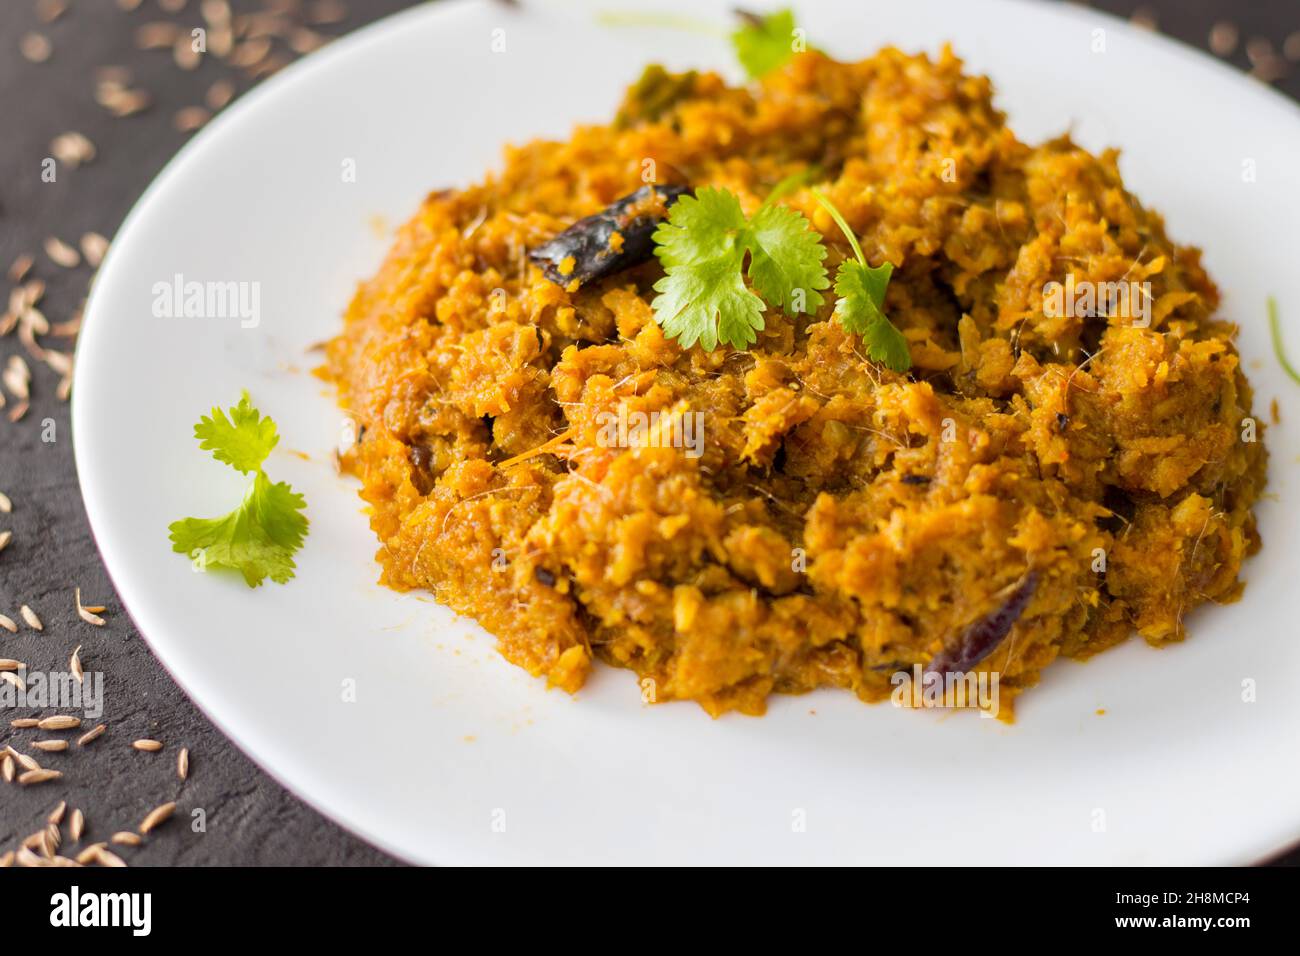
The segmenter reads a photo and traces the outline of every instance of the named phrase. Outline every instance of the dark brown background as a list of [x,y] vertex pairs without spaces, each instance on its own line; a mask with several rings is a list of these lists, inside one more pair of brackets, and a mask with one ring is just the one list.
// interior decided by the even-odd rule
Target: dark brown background
[[[66,771],[61,781],[28,788],[0,783],[0,852],[15,848],[62,798],[85,812],[89,839],[100,840],[117,830],[133,829],[154,805],[175,798],[184,815],[151,835],[143,848],[116,848],[132,864],[277,864],[384,865],[393,861],[319,816],[263,773],[203,717],[154,659],[115,597],[90,535],[79,495],[69,431],[68,407],[54,396],[58,376],[33,362],[33,397],[29,414],[16,424],[0,418],[0,488],[14,500],[14,513],[0,516],[0,529],[12,528],[15,540],[0,557],[0,611],[16,618],[18,605],[30,603],[45,621],[44,634],[0,632],[0,656],[21,659],[34,669],[65,669],[72,648],[81,643],[86,668],[104,672],[107,734],[87,748],[41,757],[43,765]],[[139,9],[123,11],[118,0],[65,0],[68,10],[50,24],[40,21],[37,0],[1,0],[0,16],[0,271],[25,251],[37,259],[33,273],[49,284],[42,308],[53,323],[69,319],[85,296],[90,268],[60,269],[40,252],[46,236],[73,243],[88,230],[111,237],[134,202],[187,137],[172,126],[176,110],[202,103],[205,91],[219,78],[232,78],[240,94],[262,79],[210,55],[194,71],[182,71],[167,50],[137,50],[134,31],[148,21],[173,20],[188,29],[200,23],[200,0],[139,0]],[[1300,5],[1293,0],[1161,0],[1145,3],[1103,0],[1092,5],[1143,22],[1205,50],[1213,24],[1224,20],[1238,26],[1239,40],[1228,59],[1240,68],[1264,73],[1293,97],[1300,96],[1300,65],[1282,57],[1283,48],[1300,57],[1300,38],[1284,41],[1300,28]],[[312,35],[292,32],[292,25],[308,22],[321,0],[231,0],[236,14],[279,10],[285,27],[264,62],[290,59],[313,42]],[[95,102],[95,70],[108,64],[130,67],[135,85],[155,98],[148,111],[117,119]],[[39,166],[56,134],[74,130],[89,136],[99,150],[95,162],[72,170],[60,165],[57,183],[42,183]],[[338,36],[413,3],[399,0],[326,0],[347,12],[341,21],[309,27],[323,36]],[[72,587],[81,586],[87,602],[107,604],[108,626],[96,629],[76,618]],[[47,36],[54,50],[48,62],[32,63],[19,54],[21,38],[32,30]],[[129,741],[146,735],[166,742],[166,752],[152,756],[129,750]],[[175,773],[176,751],[183,745],[193,754],[191,778],[182,786]],[[0,727],[0,746],[12,741],[23,750],[34,732],[9,730],[7,713]],[[206,811],[207,832],[196,835],[188,825],[188,812],[198,806]],[[0,340],[0,363],[23,349],[12,335]],[[40,422],[55,419],[57,441],[42,443]],[[71,349],[71,343],[48,338],[50,347]],[[1281,861],[1300,864],[1300,850]],[[4,302],[12,284],[1,278]]]

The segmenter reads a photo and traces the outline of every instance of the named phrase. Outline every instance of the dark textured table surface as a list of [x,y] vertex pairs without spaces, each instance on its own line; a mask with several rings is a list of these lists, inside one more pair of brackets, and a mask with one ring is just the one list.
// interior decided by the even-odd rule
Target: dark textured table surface
[[[154,806],[175,800],[178,815],[136,847],[112,847],[131,864],[385,865],[394,861],[318,815],[256,767],[201,714],[155,660],[118,602],[89,532],[76,480],[67,404],[56,395],[61,375],[29,354],[14,331],[0,340],[0,364],[21,353],[32,367],[30,409],[15,423],[6,418],[20,403],[8,388],[0,422],[0,490],[12,499],[13,513],[0,514],[0,531],[11,530],[13,539],[0,556],[0,612],[18,620],[24,603],[38,613],[45,630],[0,631],[0,658],[22,659],[32,670],[65,671],[77,646],[86,671],[103,674],[106,734],[86,746],[48,754],[30,748],[33,740],[77,735],[8,727],[16,711],[4,711],[0,740],[65,773],[63,779],[29,787],[0,782],[0,853],[14,849],[63,800],[84,813],[87,843],[136,827]],[[321,42],[412,4],[402,0],[233,0],[235,15],[272,13],[252,21],[245,50],[223,58],[211,52],[193,69],[182,69],[169,49],[140,50],[140,26],[167,21],[189,30],[220,7],[195,0],[2,0],[0,18],[0,270],[25,253],[35,260],[29,275],[47,283],[39,308],[56,328],[38,339],[44,348],[70,355],[75,339],[52,334],[76,317],[93,271],[85,261],[71,269],[55,264],[42,246],[50,236],[76,247],[84,233],[112,235],[142,191],[192,133],[177,130],[177,111],[203,104],[223,79],[240,95],[272,70]],[[1167,0],[1146,3],[1106,0],[1093,5],[1144,22],[1203,49],[1210,48],[1212,27],[1220,56],[1300,97],[1300,5],[1291,0]],[[96,157],[78,166],[59,160],[55,182],[44,181],[41,168],[55,137],[75,130],[94,143]],[[108,107],[130,103],[112,81],[149,92],[152,102],[140,112],[119,118]],[[73,599],[78,586],[87,605],[105,604],[103,628],[80,620]],[[160,754],[132,750],[136,738],[155,738],[165,745]],[[177,757],[182,746],[192,755],[188,780],[177,774]],[[269,31],[269,50],[250,35]],[[16,282],[5,278],[2,307]],[[166,27],[154,29],[160,44],[170,38]],[[127,68],[129,78],[102,69]],[[1300,863],[1300,851],[1281,862]]]

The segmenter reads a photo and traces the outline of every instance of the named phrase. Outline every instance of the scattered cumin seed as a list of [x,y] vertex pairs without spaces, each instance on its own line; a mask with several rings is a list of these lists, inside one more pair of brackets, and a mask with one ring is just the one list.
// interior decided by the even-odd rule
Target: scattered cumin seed
[[117,5],[123,12],[131,12],[139,8],[143,0],[116,0]]
[[185,7],[187,0],[158,0],[158,5],[164,12],[173,13],[178,13]]
[[0,552],[4,551],[12,539],[12,531],[6,530],[0,533]]
[[8,851],[0,855],[0,868],[8,868],[12,867],[14,860],[16,854],[12,851]]
[[81,133],[75,132],[68,132],[58,135],[50,144],[50,151],[55,159],[73,168],[91,162],[95,159],[97,152],[93,143]]
[[10,721],[10,726],[14,729],[28,729],[37,727],[39,720],[35,718],[18,718]]
[[77,746],[84,746],[95,740],[106,731],[106,725],[101,723],[90,731],[80,737],[77,741]]
[[1158,19],[1156,11],[1150,7],[1145,5],[1141,5],[1134,10],[1130,17],[1130,21],[1136,26],[1143,29],[1154,30],[1158,28]]
[[55,350],[46,349],[44,353],[45,363],[53,370],[62,375],[67,375],[71,373],[72,367],[72,357],[67,353]]
[[178,755],[177,768],[178,776],[182,781],[187,780],[189,771],[189,753],[188,748],[182,748]]
[[18,675],[7,671],[0,671],[0,680],[3,680],[13,685],[19,690],[25,690],[25,683]]
[[79,842],[84,832],[84,816],[81,810],[78,808],[73,810],[69,822],[69,829],[71,838],[73,842]]
[[18,670],[24,667],[23,663],[15,659],[0,658],[0,671],[9,671]]
[[228,59],[231,66],[244,69],[251,68],[262,62],[267,57],[271,50],[271,41],[266,37],[242,41],[234,48]]
[[1268,38],[1260,36],[1253,36],[1246,42],[1245,51],[1250,62],[1256,66],[1274,56],[1272,45]]
[[120,845],[135,846],[141,845],[143,841],[139,835],[133,832],[127,831],[120,831],[110,836],[110,842]]
[[249,78],[256,79],[273,75],[289,64],[289,59],[279,54],[273,54],[246,71]]
[[70,657],[70,669],[74,677],[79,684],[84,683],[84,673],[79,654],[82,645],[78,645]]
[[173,46],[173,58],[177,66],[183,70],[191,71],[197,68],[201,62],[202,54],[197,50],[191,37],[183,34],[176,41]]
[[122,859],[105,848],[102,848],[97,851],[96,858],[101,865],[108,867],[122,868],[128,866]]
[[9,280],[14,283],[20,283],[28,273],[34,263],[33,257],[28,254],[24,253],[17,256],[11,265],[7,273]]
[[46,285],[42,279],[32,278],[23,284],[20,290],[16,290],[21,296],[22,308],[25,309],[37,305],[43,297]]
[[15,762],[6,752],[0,759],[0,776],[3,776],[4,782],[13,782],[15,775]]
[[174,45],[181,34],[180,28],[177,24],[166,21],[154,21],[142,25],[136,29],[134,38],[136,46],[140,49],[145,50],[170,48]]
[[347,17],[347,8],[340,0],[316,0],[308,9],[306,17],[309,22],[316,25],[322,25],[338,23]]
[[56,20],[65,13],[67,8],[65,0],[38,0],[36,7],[36,12],[38,19],[45,23],[50,23]]
[[11,355],[0,378],[5,386],[17,399],[26,400],[30,398],[29,385],[31,378],[30,369],[25,360],[19,355]]
[[62,752],[67,750],[69,746],[67,740],[55,739],[32,741],[31,746],[44,752]]
[[2,492],[0,492],[0,512],[7,513],[12,513],[12,503],[10,498]]
[[225,107],[234,96],[234,85],[228,80],[223,79],[215,82],[207,91],[205,95],[205,104],[213,111],[218,111]]
[[20,51],[24,58],[34,63],[43,63],[49,60],[54,50],[49,39],[41,33],[29,32],[23,36],[20,42]]
[[39,867],[47,865],[45,859],[39,856],[26,846],[23,846],[17,851],[16,860],[19,866],[28,867]]
[[49,823],[44,831],[44,840],[43,842],[44,854],[47,858],[53,858],[62,844],[62,834],[57,824]]
[[207,123],[211,115],[208,110],[200,106],[188,106],[177,111],[173,118],[173,127],[178,131],[184,133],[192,132],[200,128]]
[[57,805],[47,818],[47,823],[57,825],[61,823],[66,812],[67,806],[66,799]]
[[37,335],[45,335],[49,330],[49,323],[43,313],[33,305],[24,309],[20,319],[23,328]]
[[227,24],[231,21],[231,9],[228,0],[201,0],[200,7],[200,14],[210,25]]
[[99,852],[105,849],[108,844],[101,842],[89,845],[80,852],[75,861],[84,865],[95,861]]
[[102,235],[94,231],[84,233],[79,241],[79,245],[86,262],[93,268],[98,268],[109,246],[109,241]]
[[1294,31],[1285,38],[1282,48],[1283,56],[1288,60],[1293,62],[1300,61],[1300,31]]
[[38,728],[44,730],[65,730],[79,728],[82,722],[80,718],[70,715],[59,714],[43,718],[38,723]]
[[[85,607],[82,603],[80,590],[78,586],[75,590],[75,601],[77,613],[81,619],[95,626],[105,626],[105,620],[89,608]],[[104,609],[100,606],[99,610]]]
[[305,28],[297,28],[290,33],[287,44],[292,51],[302,56],[318,49],[327,44],[330,39],[315,31]]
[[1234,52],[1239,41],[1239,32],[1237,27],[1234,23],[1226,21],[1219,21],[1214,24],[1209,32],[1208,45],[1214,54],[1221,57],[1228,57]]
[[42,769],[39,763],[33,758],[27,755],[17,751],[11,746],[6,746],[6,753],[25,769],[31,771]]
[[81,258],[76,249],[56,237],[49,237],[44,240],[43,248],[46,254],[54,263],[65,268],[74,268],[80,264]]
[[25,786],[38,784],[58,779],[63,776],[62,772],[48,769],[39,769],[37,770],[28,770],[18,776],[18,780],[19,784]]
[[156,740],[147,738],[134,740],[131,746],[135,749],[145,752],[156,752],[163,749],[163,744]]
[[139,830],[140,834],[146,834],[167,820],[175,810],[176,804],[172,802],[168,802],[157,807],[149,813],[140,825]]
[[116,117],[123,118],[145,110],[151,105],[152,99],[148,93],[142,90],[127,89],[120,83],[102,82],[96,87],[96,101]]
[[39,631],[43,631],[43,625],[40,619],[30,606],[25,604],[20,607],[20,615],[30,628]]
[[6,416],[9,422],[15,423],[23,418],[29,409],[29,402],[26,400],[22,400],[11,409]]

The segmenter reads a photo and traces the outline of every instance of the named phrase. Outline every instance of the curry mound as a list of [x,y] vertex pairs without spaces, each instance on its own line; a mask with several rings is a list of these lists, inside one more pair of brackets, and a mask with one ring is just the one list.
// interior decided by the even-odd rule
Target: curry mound
[[[1161,218],[1124,189],[1113,152],[1095,157],[1062,138],[1036,147],[1019,143],[994,106],[988,79],[965,75],[949,50],[932,60],[888,49],[861,63],[840,63],[810,52],[751,88],[728,88],[717,75],[648,70],[610,125],[579,126],[567,142],[538,141],[507,150],[503,169],[473,187],[433,193],[400,232],[379,273],[359,287],[324,369],[362,429],[343,462],[361,478],[387,586],[424,589],[493,632],[506,659],[572,693],[582,686],[595,658],[637,672],[647,699],[694,699],[709,712],[763,713],[767,695],[841,686],[866,702],[889,698],[898,671],[996,672],[1004,705],[1058,656],[1085,657],[1138,633],[1154,645],[1182,639],[1186,613],[1202,602],[1237,599],[1242,560],[1259,546],[1251,508],[1264,483],[1265,453],[1253,430],[1250,389],[1198,251],[1167,239]],[[585,281],[548,277],[535,253],[577,222],[636,194],[646,217],[665,196],[644,186],[728,188],[751,214],[782,179],[804,170],[808,183],[778,200],[801,211],[825,239],[829,269],[852,252],[807,186],[819,187],[845,215],[871,264],[894,263],[884,311],[909,341],[913,368],[900,375],[867,361],[859,341],[831,319],[833,297],[812,317],[765,312],[766,328],[749,350],[682,348],[664,336],[649,307],[662,267],[649,255]],[[1108,318],[1104,309],[1048,309],[1044,289],[1070,284],[1143,282],[1146,323]],[[609,441],[611,415],[634,421],[636,411],[673,423],[703,414],[700,442]]]

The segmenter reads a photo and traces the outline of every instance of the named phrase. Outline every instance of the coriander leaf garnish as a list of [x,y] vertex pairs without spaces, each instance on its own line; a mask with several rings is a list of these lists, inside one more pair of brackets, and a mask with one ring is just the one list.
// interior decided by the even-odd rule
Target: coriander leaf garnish
[[244,391],[238,404],[226,412],[215,406],[210,417],[204,415],[193,431],[202,449],[211,451],[215,459],[253,477],[238,508],[223,517],[208,519],[187,517],[168,526],[174,551],[192,556],[204,568],[216,566],[240,571],[249,587],[259,586],[267,576],[281,584],[294,576],[293,554],[300,548],[308,528],[308,519],[301,513],[306,501],[286,483],[271,483],[261,466],[279,440],[275,424],[269,417],[261,417]]
[[1300,373],[1292,366],[1285,353],[1282,340],[1276,300],[1270,295],[1267,300],[1268,319],[1270,328],[1271,339],[1275,355],[1286,374],[1295,382],[1300,383]]
[[904,336],[888,319],[882,311],[884,296],[893,268],[888,262],[875,269],[855,260],[845,260],[837,272],[835,288],[838,299],[836,313],[842,325],[849,331],[862,336],[870,358],[885,365],[895,372],[905,372],[911,365],[909,346]]
[[[746,218],[736,196],[725,189],[702,188],[693,196],[681,196],[654,234],[655,252],[666,272],[653,288],[660,293],[651,303],[656,318],[667,334],[688,349],[698,341],[708,351],[721,342],[743,349],[756,340],[756,332],[764,328],[764,300],[792,313],[815,311],[824,300],[817,290],[830,286],[822,261],[826,253],[818,235],[796,210],[765,204],[751,220]],[[747,289],[742,278],[747,253],[749,258],[748,275],[758,293]]]
[[829,283],[822,261],[827,253],[820,236],[797,209],[765,203],[749,223],[751,261],[748,274],[759,294],[768,302],[790,312],[812,312],[822,304],[823,298],[816,290],[827,288]]
[[758,79],[785,64],[795,54],[795,21],[793,12],[787,8],[767,15],[759,15],[737,10],[744,23],[731,34],[732,44],[738,59],[751,79]]
[[878,267],[868,265],[857,238],[840,212],[820,190],[812,189],[813,195],[841,229],[851,245],[855,258],[843,261],[837,271],[835,289],[838,299],[834,313],[845,330],[862,336],[870,358],[885,365],[893,371],[902,373],[912,366],[907,340],[883,313],[883,303],[894,265],[887,262]]

